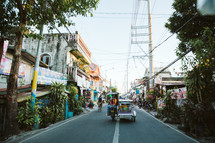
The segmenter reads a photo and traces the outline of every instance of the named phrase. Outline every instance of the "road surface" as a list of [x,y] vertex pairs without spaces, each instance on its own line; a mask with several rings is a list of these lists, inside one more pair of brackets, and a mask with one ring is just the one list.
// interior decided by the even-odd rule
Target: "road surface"
[[106,116],[106,107],[104,107],[102,112],[93,111],[89,113],[72,118],[68,119],[63,122],[45,130],[35,135],[28,137],[21,141],[23,143],[193,143],[197,141],[162,123],[146,112],[142,109],[135,108],[137,113],[136,122],[129,120],[124,119],[112,121],[111,118]]

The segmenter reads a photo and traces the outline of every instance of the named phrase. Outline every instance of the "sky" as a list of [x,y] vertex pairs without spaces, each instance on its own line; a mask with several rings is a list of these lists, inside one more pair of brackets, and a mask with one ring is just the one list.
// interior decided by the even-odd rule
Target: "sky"
[[[112,85],[116,85],[121,93],[126,92],[127,86],[127,59],[129,58],[128,84],[129,84],[136,79],[139,79],[144,76],[145,68],[149,66],[149,61],[147,57],[141,59],[133,56],[140,56],[148,52],[148,44],[137,45],[131,44],[131,39],[135,40],[144,41],[148,41],[148,36],[135,38],[131,36],[131,29],[131,25],[139,26],[148,24],[148,16],[147,1],[141,0],[100,0],[98,7],[93,13],[94,17],[86,17],[78,16],[72,19],[76,26],[70,26],[71,33],[72,32],[78,31],[88,48],[92,54],[92,61],[100,67],[101,75],[109,81],[105,84],[110,84],[110,78]],[[152,22],[152,38],[153,48],[159,44],[172,34],[165,28],[165,24],[173,12],[172,6],[173,0],[151,0]],[[154,67],[164,67],[177,58],[175,52],[177,46],[179,42],[176,37],[176,35],[174,35],[153,51],[154,59]],[[181,62],[179,61],[169,68],[174,76],[173,68],[179,73]],[[141,29],[136,32],[139,33],[148,33],[148,29]],[[61,27],[61,31],[66,30]],[[135,14],[132,13],[139,13]]]

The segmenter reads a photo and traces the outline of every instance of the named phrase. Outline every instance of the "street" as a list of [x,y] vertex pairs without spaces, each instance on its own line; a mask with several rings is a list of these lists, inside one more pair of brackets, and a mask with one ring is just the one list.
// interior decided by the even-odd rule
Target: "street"
[[198,142],[193,139],[184,135],[173,129],[165,125],[157,120],[142,109],[135,108],[137,114],[136,123],[130,120],[124,119],[112,121],[111,118],[106,116],[106,105],[101,112],[95,111],[72,118],[69,119],[55,126],[23,140],[20,142],[27,143],[39,143],[37,142],[50,143],[48,142],[55,143],[59,142],[70,143],[72,142],[77,143],[136,143],[189,143]]

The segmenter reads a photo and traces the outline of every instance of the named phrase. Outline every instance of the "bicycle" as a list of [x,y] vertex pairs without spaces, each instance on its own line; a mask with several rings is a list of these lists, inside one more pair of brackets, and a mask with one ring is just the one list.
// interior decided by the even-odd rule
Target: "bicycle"
[[102,111],[102,107],[101,104],[103,103],[99,103],[98,106],[98,112],[101,112]]

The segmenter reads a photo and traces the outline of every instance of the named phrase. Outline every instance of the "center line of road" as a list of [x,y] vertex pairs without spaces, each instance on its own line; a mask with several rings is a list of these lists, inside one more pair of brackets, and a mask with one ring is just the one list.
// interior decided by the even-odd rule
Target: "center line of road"
[[114,136],[113,141],[113,143],[118,143],[119,135],[119,119],[117,119],[116,123]]

